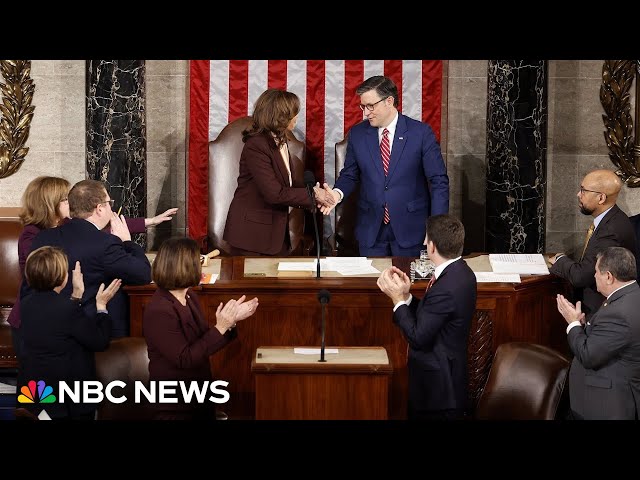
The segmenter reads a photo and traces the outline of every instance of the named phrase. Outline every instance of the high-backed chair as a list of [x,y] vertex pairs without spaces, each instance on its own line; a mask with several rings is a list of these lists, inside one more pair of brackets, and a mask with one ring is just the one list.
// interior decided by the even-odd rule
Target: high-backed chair
[[631,222],[634,227],[634,229],[636,236],[636,252],[633,252],[636,258],[637,271],[637,275],[640,280],[640,214],[638,214],[630,217],[629,218]]
[[[335,219],[334,232],[327,240],[333,255],[342,256],[359,256],[359,247],[354,234],[357,212],[357,208],[360,186],[358,185],[347,199],[339,203],[335,208]],[[348,134],[343,140],[335,144],[335,178],[337,180],[345,162],[348,138]]]
[[[209,143],[209,211],[208,226],[210,246],[217,248],[226,255],[230,254],[230,246],[223,238],[224,229],[229,208],[237,186],[240,156],[244,145],[242,141],[242,131],[251,126],[252,117],[248,116],[236,120],[228,124],[221,132],[215,140]],[[292,255],[309,255],[309,250],[313,249],[312,240],[304,238],[305,211],[294,207],[289,216],[289,229],[292,247]],[[305,167],[305,145],[288,131],[288,140],[291,163],[295,163],[294,174],[294,179],[302,183]]]
[[18,257],[18,240],[23,227],[18,219],[4,218],[0,220],[0,264],[2,268],[2,274],[0,274],[0,368],[17,368],[17,359],[13,348],[11,330],[7,319],[19,292],[21,278]]
[[568,400],[568,388],[566,388],[570,363],[562,354],[546,346],[523,342],[513,342],[498,345],[487,382],[478,402],[474,418],[489,420],[550,420],[562,417]]
[[149,380],[149,361],[146,340],[142,337],[125,337],[112,340],[107,350],[95,353],[97,378],[105,388],[109,382],[119,380],[127,384],[124,390],[114,389],[114,394],[127,396],[127,401],[119,404],[112,403],[105,400],[98,408],[97,420],[152,420],[153,411],[149,404],[142,403],[138,404],[134,403],[135,380],[148,384]]

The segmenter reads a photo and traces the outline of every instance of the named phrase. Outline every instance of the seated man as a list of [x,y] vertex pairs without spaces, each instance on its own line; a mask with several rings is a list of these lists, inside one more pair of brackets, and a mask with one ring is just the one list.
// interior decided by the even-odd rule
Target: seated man
[[[44,245],[61,247],[69,258],[69,270],[72,271],[77,260],[81,263],[85,289],[81,302],[87,315],[92,316],[96,315],[95,297],[101,282],[108,286],[116,277],[122,280],[123,285],[137,285],[151,283],[151,266],[142,248],[133,242],[128,228],[123,218],[116,215],[111,208],[113,202],[101,182],[93,180],[83,180],[74,185],[68,196],[71,219],[68,223],[56,228],[44,230],[37,235],[32,244],[32,251]],[[109,313],[112,320],[111,337],[115,338],[129,335],[129,323],[126,294],[120,290],[109,304]],[[21,287],[21,298],[25,297],[30,289],[24,280]],[[70,296],[71,292],[70,282],[61,293]],[[111,234],[102,231],[110,222]]]

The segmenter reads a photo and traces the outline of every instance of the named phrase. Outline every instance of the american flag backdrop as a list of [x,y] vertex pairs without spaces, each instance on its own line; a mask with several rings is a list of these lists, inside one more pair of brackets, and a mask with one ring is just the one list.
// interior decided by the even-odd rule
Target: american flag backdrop
[[[204,243],[207,235],[208,195],[208,142],[213,140],[229,122],[252,113],[254,101],[266,88],[278,88],[294,92],[300,98],[302,107],[294,133],[298,139],[305,142],[307,151],[307,168],[313,171],[318,181],[334,184],[334,147],[345,135],[352,126],[362,120],[363,116],[355,90],[364,79],[374,75],[386,75],[395,82],[399,90],[399,111],[408,116],[428,123],[440,140],[442,89],[442,61],[438,60],[191,60],[190,65],[190,95],[188,175],[188,220],[189,236]],[[323,236],[327,233],[328,221]]]

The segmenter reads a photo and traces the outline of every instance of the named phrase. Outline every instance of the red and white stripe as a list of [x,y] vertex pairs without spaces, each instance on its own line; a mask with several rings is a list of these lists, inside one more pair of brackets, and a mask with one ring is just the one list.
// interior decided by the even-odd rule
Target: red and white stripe
[[442,91],[442,61],[425,60],[206,60],[190,61],[189,193],[188,223],[190,236],[199,239],[206,237],[207,231],[208,145],[229,122],[252,113],[254,101],[266,88],[279,88],[295,92],[301,100],[302,108],[294,134],[306,143],[308,163],[319,182],[334,183],[334,145],[343,139],[348,130],[363,118],[355,89],[365,79],[374,75],[388,75],[399,88],[399,111],[411,117],[429,123],[439,140]]

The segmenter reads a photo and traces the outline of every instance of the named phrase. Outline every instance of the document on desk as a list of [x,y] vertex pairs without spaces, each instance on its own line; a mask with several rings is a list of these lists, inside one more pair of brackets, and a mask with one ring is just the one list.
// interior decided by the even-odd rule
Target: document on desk
[[490,254],[489,259],[493,272],[498,273],[510,273],[542,275],[550,274],[545,260],[542,254]]
[[278,262],[278,271],[313,271],[316,269],[315,262]]
[[5,395],[15,395],[17,390],[17,386],[3,383],[0,383],[0,394]]
[[[320,355],[322,349],[318,348],[294,347],[294,354],[309,355]],[[337,348],[325,348],[325,354],[337,354],[339,353]]]
[[[376,273],[380,273],[380,271],[371,265],[373,260],[365,257],[328,257],[320,260],[320,267],[322,271],[335,271],[345,276]],[[278,271],[316,271],[317,259],[307,262],[278,262]]]
[[202,273],[201,275],[201,279],[200,284],[214,284],[218,278],[219,274],[213,273]]
[[474,272],[478,283],[490,283],[494,282],[517,283],[521,283],[521,279],[519,274],[504,273],[486,272]]

